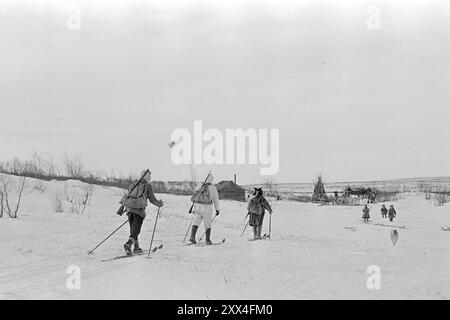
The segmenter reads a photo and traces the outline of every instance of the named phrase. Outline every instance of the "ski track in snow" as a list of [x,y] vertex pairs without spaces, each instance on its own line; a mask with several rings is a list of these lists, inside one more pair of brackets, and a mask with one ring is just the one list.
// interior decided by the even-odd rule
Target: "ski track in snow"
[[[240,238],[247,204],[230,201],[222,201],[221,215],[213,222],[212,241],[227,240],[219,246],[186,246],[182,241],[191,218],[187,212],[190,206],[189,197],[160,194],[166,205],[161,211],[153,246],[165,245],[162,249],[152,253],[149,260],[146,255],[101,262],[123,254],[123,244],[129,235],[126,225],[90,255],[86,254],[127,218],[115,215],[120,193],[114,188],[98,188],[84,215],[52,213],[50,200],[55,191],[63,189],[63,183],[47,181],[47,192],[25,195],[18,220],[0,219],[0,299],[253,299],[450,299],[450,233],[442,231],[440,227],[449,225],[448,205],[441,207],[430,205],[421,195],[409,194],[395,204],[398,214],[393,225],[405,226],[409,229],[398,229],[399,237],[397,245],[393,246],[390,239],[391,227],[377,226],[375,223],[390,224],[387,219],[382,219],[379,212],[381,204],[372,205],[370,225],[361,223],[362,207],[326,206],[284,201],[273,202],[272,235],[270,240],[248,241],[252,234],[251,228]],[[140,238],[141,247],[148,249],[157,208],[149,205]],[[369,265],[379,265],[381,272],[381,290],[369,290],[366,285]],[[66,271],[70,265],[79,266],[81,271],[81,290],[69,290],[66,285],[69,275]],[[268,214],[265,219],[263,233],[268,232]],[[199,228],[198,237],[204,232],[203,225]]]

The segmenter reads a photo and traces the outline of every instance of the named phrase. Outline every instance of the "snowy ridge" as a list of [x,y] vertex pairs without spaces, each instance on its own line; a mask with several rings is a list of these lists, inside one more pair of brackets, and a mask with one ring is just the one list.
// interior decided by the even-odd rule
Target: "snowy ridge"
[[[92,202],[83,215],[52,212],[51,199],[54,193],[63,188],[63,182],[45,182],[47,188],[44,193],[33,192],[25,195],[18,219],[0,218],[0,299],[101,299],[339,299],[391,299],[404,298],[450,299],[449,254],[450,233],[440,229],[449,225],[448,205],[441,207],[430,205],[421,195],[409,194],[395,204],[398,215],[393,224],[405,226],[409,229],[398,229],[399,239],[395,248],[390,241],[390,229],[375,223],[389,224],[379,213],[381,204],[371,205],[371,224],[361,224],[361,207],[319,206],[313,204],[281,201],[271,203],[274,211],[271,240],[249,242],[251,229],[241,238],[246,204],[223,200],[221,214],[213,224],[212,239],[217,242],[226,237],[226,242],[219,246],[205,246],[190,250],[182,241],[192,215],[187,214],[190,204],[189,196],[158,195],[164,202],[153,245],[164,244],[164,249],[147,259],[145,255],[103,263],[100,261],[123,254],[123,245],[129,234],[126,226],[89,256],[85,252],[91,249],[123,222],[125,218],[115,215],[121,190],[99,186],[92,197]],[[148,249],[156,211],[155,207],[149,205],[139,241],[143,249]],[[379,265],[382,277],[381,290],[369,290],[366,285],[369,265]],[[72,265],[79,266],[81,271],[81,290],[69,290],[66,285],[68,277],[67,268]],[[267,232],[267,216],[262,233]]]

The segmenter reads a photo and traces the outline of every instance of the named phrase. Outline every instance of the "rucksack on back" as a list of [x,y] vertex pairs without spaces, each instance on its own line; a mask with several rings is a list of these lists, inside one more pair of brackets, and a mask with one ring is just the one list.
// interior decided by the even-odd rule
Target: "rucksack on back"
[[211,204],[212,202],[211,197],[210,199],[209,184],[204,184],[199,190],[195,191],[191,198],[191,201],[195,203],[206,204]]
[[252,213],[253,214],[262,214],[264,210],[262,204],[261,205],[261,200],[255,197],[256,198],[252,198],[248,205],[248,212]]
[[145,209],[147,205],[147,197],[146,195],[147,187],[146,183],[140,183],[125,199],[123,204],[128,208],[135,209]]

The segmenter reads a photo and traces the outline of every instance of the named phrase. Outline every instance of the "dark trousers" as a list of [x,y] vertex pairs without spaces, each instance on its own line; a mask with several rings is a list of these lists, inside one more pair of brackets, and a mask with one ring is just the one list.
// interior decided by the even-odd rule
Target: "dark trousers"
[[130,238],[132,238],[137,241],[138,241],[138,237],[141,231],[141,227],[143,223],[144,219],[145,218],[143,218],[137,214],[131,213],[129,213],[130,234]]
[[250,213],[249,224],[251,226],[261,226],[263,225],[263,221],[265,213],[260,214],[256,214]]

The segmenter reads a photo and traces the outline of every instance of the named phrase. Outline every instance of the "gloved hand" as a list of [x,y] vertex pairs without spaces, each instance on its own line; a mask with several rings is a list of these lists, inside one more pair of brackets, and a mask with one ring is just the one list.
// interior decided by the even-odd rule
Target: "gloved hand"
[[216,210],[216,216],[218,216],[220,212],[219,210]]
[[158,207],[163,207],[163,202],[161,199]]

